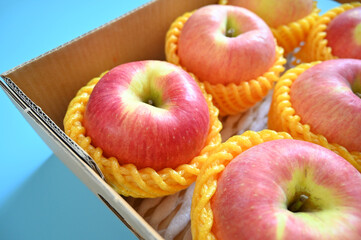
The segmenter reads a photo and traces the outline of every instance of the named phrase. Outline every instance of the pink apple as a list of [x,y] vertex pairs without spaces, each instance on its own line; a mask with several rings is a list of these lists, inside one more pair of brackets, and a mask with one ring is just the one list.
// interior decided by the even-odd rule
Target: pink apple
[[227,4],[242,7],[250,10],[255,13],[259,16],[272,28],[276,28],[282,25],[286,25],[290,23],[301,19],[305,17],[311,13],[313,9],[313,0],[228,0]]
[[86,134],[92,138],[92,144],[103,149],[104,153],[107,157],[116,157],[120,164],[132,163],[138,168],[152,167],[156,171],[167,167],[174,168],[181,164],[187,163],[199,154],[205,143],[210,126],[209,111],[207,103],[200,89],[195,81],[187,72],[176,66],[166,62],[153,60],[133,62],[120,65],[111,70],[99,80],[89,98],[84,117],[84,123]]
[[347,148],[348,151],[361,151],[361,100],[360,96],[361,92],[361,60],[353,59],[338,59],[336,60],[329,60],[316,65],[303,72],[293,83],[290,89],[290,100],[297,115],[301,116],[301,123],[309,125],[311,132],[325,136],[330,143],[336,143]]
[[335,17],[328,25],[326,31],[326,38],[328,42],[327,44],[332,50],[332,54],[340,58],[352,58],[361,59],[361,7],[357,7],[346,11]]
[[217,5],[208,5],[195,11],[183,26],[178,43],[178,54],[181,65],[194,74],[202,81],[206,81],[212,84],[225,84],[233,83],[238,84],[243,81],[253,80],[268,71],[275,61],[276,49],[274,38],[268,26],[257,16],[253,13],[245,9],[233,6]]
[[332,151],[315,144],[303,141],[290,139],[283,139],[265,142],[250,148],[233,159],[226,167],[218,179],[216,192],[211,200],[211,206],[214,217],[212,232],[216,235],[217,239],[294,239],[361,239],[361,174],[347,161]]

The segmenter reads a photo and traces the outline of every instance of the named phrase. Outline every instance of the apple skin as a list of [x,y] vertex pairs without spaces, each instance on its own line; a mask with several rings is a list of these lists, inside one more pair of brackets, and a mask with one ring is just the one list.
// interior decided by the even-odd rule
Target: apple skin
[[335,17],[327,26],[325,39],[327,39],[327,44],[332,50],[332,54],[340,58],[352,58],[361,59],[361,7],[357,7],[346,11]]
[[[361,187],[361,174],[347,161],[330,150],[309,142],[291,139],[282,139],[262,143],[247,150],[236,157],[229,163],[218,178],[216,191],[211,200],[211,206],[214,217],[212,231],[218,239],[335,239],[361,239]],[[306,193],[309,198],[298,211],[287,210],[300,193]]]
[[[274,38],[269,28],[262,19],[246,9],[233,6],[217,5],[209,5],[196,10],[185,23],[180,34],[178,45],[178,55],[180,59],[180,64],[193,73],[202,81],[206,81],[212,84],[222,84],[226,85],[230,83],[238,84],[244,81],[255,79],[268,71],[270,67],[274,65],[276,54],[276,46]],[[230,37],[226,37],[227,25],[234,30],[236,36]]]
[[329,143],[336,143],[344,147],[349,151],[361,151],[361,98],[352,91],[357,89],[361,93],[360,81],[361,77],[361,60],[353,59],[338,59],[334,60],[330,60],[317,64],[303,72],[293,83],[290,89],[290,99],[292,106],[295,110],[296,114],[300,116],[302,124],[309,124],[311,132],[325,136]]
[[276,28],[282,25],[286,25],[290,23],[301,19],[305,17],[311,13],[313,9],[313,0],[251,0],[228,0],[227,4],[242,7],[247,9],[255,13],[260,17],[272,28]]
[[[86,131],[86,135],[90,136],[94,145],[103,149],[106,157],[116,157],[120,164],[133,163],[138,169],[149,167],[158,170],[165,168],[174,168],[182,164],[190,162],[194,157],[198,155],[205,144],[210,126],[209,111],[207,103],[199,87],[193,78],[185,71],[179,67],[163,61],[150,60],[127,63],[115,67],[102,77],[94,88],[89,98],[84,117],[84,124]],[[148,100],[152,100],[155,106],[148,104]]]

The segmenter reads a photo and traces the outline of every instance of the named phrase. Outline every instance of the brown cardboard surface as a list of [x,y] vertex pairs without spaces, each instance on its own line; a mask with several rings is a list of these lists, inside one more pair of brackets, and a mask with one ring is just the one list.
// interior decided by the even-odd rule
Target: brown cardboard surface
[[160,0],[151,2],[92,31],[37,58],[2,74],[11,79],[33,101],[63,130],[62,121],[69,103],[79,89],[91,79],[119,64],[131,61],[149,59],[164,59],[164,47],[165,35],[172,21],[184,12],[192,10],[204,5],[218,2],[210,0],[185,1],[179,0]]
[[57,157],[65,163],[79,178],[85,184],[140,238],[149,239],[160,239],[159,234],[145,222],[128,203],[103,181],[90,167],[84,156],[76,150],[77,145],[71,140],[64,138],[63,121],[69,101],[75,96],[76,92],[90,80],[106,70],[125,62],[148,59],[157,59],[164,60],[164,44],[166,32],[175,18],[188,11],[193,10],[207,4],[217,3],[217,0],[156,0],[110,22],[59,47],[2,74],[4,81],[0,85],[5,91],[32,127],[49,146]]

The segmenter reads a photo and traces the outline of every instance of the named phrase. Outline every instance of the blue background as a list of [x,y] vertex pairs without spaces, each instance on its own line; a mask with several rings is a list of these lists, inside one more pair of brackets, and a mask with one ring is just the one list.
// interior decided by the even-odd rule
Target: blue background
[[[21,115],[2,90],[0,90],[0,106],[1,110],[0,119],[0,239],[137,239],[111,211],[68,169],[55,157],[47,146],[34,131]],[[110,0],[100,1],[90,0],[53,2],[40,0],[29,1],[21,0],[6,1],[0,0],[0,73],[4,72],[101,25],[149,1],[150,0],[122,1]],[[318,0],[318,6],[324,11],[339,5],[329,0]]]

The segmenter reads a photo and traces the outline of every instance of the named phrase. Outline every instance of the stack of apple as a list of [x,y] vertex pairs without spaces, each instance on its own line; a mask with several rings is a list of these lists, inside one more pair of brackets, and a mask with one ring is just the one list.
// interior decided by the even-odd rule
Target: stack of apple
[[[192,205],[192,231],[194,239],[361,239],[361,208],[360,189],[353,184],[361,183],[361,100],[360,96],[361,86],[361,61],[356,59],[339,59],[301,65],[287,71],[276,85],[270,112],[269,127],[281,131],[286,131],[299,140],[272,140],[263,144],[263,139],[258,137],[254,147],[249,139],[231,138],[221,146],[219,152],[215,153],[204,166],[197,180]],[[358,26],[348,41],[358,43]],[[357,51],[350,43],[352,50]],[[343,44],[337,47],[342,48]]]
[[192,202],[191,218],[193,239],[361,239],[361,192],[359,186],[361,179],[361,60],[355,59],[338,59],[300,65],[287,71],[276,85],[270,112],[269,127],[276,130],[289,132],[296,139],[278,140],[274,137],[268,137],[275,133],[254,133],[246,132],[239,136],[234,136],[221,145],[219,150],[209,158],[197,179]]
[[[190,203],[193,197],[192,217],[198,222],[199,217],[195,211],[201,193],[205,193],[209,203],[206,209],[198,209],[203,217],[212,215],[211,222],[200,221],[203,226],[192,226],[192,237],[203,239],[196,229],[206,227],[201,232],[220,239],[329,239],[343,237],[347,239],[361,239],[361,233],[361,175],[357,170],[361,170],[361,60],[351,59],[340,59],[302,65],[288,70],[276,85],[269,114],[269,128],[290,133],[262,132],[263,139],[255,133],[246,133],[253,136],[252,141],[244,137],[225,138],[223,145],[215,138],[212,150],[205,154],[209,159],[186,169],[198,177],[194,195],[192,187],[163,198],[143,200],[155,217],[164,216],[168,223],[177,218],[178,232],[168,233],[169,238],[190,236],[179,232],[189,227]],[[91,138],[91,143],[106,157],[102,163],[115,158],[118,165],[103,163],[110,168],[131,164],[137,169],[146,169],[151,183],[159,179],[152,173],[157,172],[160,177],[165,169],[172,169],[170,174],[176,174],[173,169],[188,163],[201,154],[207,143],[209,134],[216,126],[211,123],[209,106],[197,80],[202,79],[215,84],[232,84],[253,79],[265,73],[275,62],[275,41],[268,26],[259,17],[240,7],[230,6],[220,14],[217,9],[221,4],[203,7],[199,16],[180,38],[179,56],[183,62],[189,62],[184,70],[170,63],[152,60],[127,63],[114,68],[102,77],[92,90],[81,120],[72,125],[82,124],[84,128],[81,133]],[[210,168],[218,172],[212,181],[200,181]],[[296,139],[280,140],[270,139],[276,134]],[[253,108],[255,116],[261,111],[268,114],[268,108]],[[159,207],[159,212],[154,211],[154,206],[165,203],[174,208]],[[185,192],[183,206],[178,207],[179,195]],[[76,142],[80,140],[65,126],[66,131]],[[227,157],[227,163],[222,165],[217,157]],[[222,120],[225,129],[235,124]],[[205,167],[199,173],[198,168],[207,160]],[[361,29],[359,24],[354,32],[357,36]],[[249,93],[263,90],[249,88]],[[243,129],[252,129],[252,125],[244,125]],[[352,156],[353,162],[349,158],[343,159],[348,154]],[[89,152],[94,158],[99,153]],[[358,36],[354,42],[361,45]],[[160,183],[164,189],[171,186]],[[177,215],[178,209],[182,209],[181,216]],[[65,123],[72,118],[67,115]],[[186,178],[184,186],[190,185]],[[247,113],[240,113],[240,119]],[[217,128],[214,135],[219,135]],[[115,179],[123,177],[111,176]]]
[[[290,183],[297,191],[292,190],[295,195],[290,194],[284,203],[289,216],[289,221],[294,218],[295,231],[292,228],[292,224],[286,228],[287,217],[283,215],[284,231],[278,232],[285,237],[289,235],[295,238],[309,237],[313,239],[323,238],[317,231],[322,231],[322,225],[327,226],[327,216],[315,223],[308,224],[296,216],[304,213],[305,217],[313,216],[315,211],[320,211],[319,216],[330,210],[327,206],[335,209],[347,208],[348,204],[353,205],[354,216],[350,211],[339,212],[340,218],[334,220],[338,223],[329,223],[336,229],[330,236],[324,235],[324,238],[337,238],[344,235],[343,229],[349,229],[349,237],[345,235],[345,239],[356,239],[360,238],[359,230],[353,228],[360,225],[360,202],[359,198],[360,192],[355,188],[351,187],[354,183],[360,181],[358,162],[351,162],[354,166],[344,159],[324,148],[317,146],[322,145],[326,147],[325,142],[336,142],[331,149],[343,156],[351,153],[360,160],[360,148],[361,124],[360,120],[361,104],[359,97],[360,93],[360,67],[356,60],[337,61],[325,63],[323,67],[312,69],[303,77],[308,81],[298,80],[304,82],[302,87],[295,84],[292,97],[295,104],[302,107],[306,112],[301,118],[308,122],[306,115],[311,115],[315,122],[307,124],[307,128],[316,129],[321,125],[329,133],[322,133],[320,140],[317,144],[307,144],[302,141],[286,141],[279,145],[287,150],[275,151],[274,155],[278,155],[283,161],[276,163],[281,166],[292,165],[293,158],[291,152],[301,157],[301,163],[310,166],[310,172],[306,171],[300,174],[297,178],[308,180]],[[269,236],[266,230],[262,231],[258,224],[265,224],[254,218],[254,225],[248,223],[248,219],[253,218],[243,209],[248,209],[247,204],[242,205],[242,199],[249,200],[248,204],[255,203],[254,213],[267,211],[264,206],[257,207],[257,201],[261,202],[263,197],[272,204],[272,195],[271,200],[264,195],[254,200],[248,192],[244,194],[232,192],[228,186],[239,186],[232,181],[235,177],[226,178],[231,180],[230,184],[224,187],[231,196],[227,198],[223,192],[218,194],[218,200],[213,199],[215,208],[217,208],[219,218],[230,217],[221,227],[214,227],[215,232],[228,232],[223,229],[232,229],[236,231],[249,230],[249,234],[233,235],[229,232],[231,239],[240,239],[259,234],[259,239],[270,238],[275,225],[271,226]],[[320,190],[330,188],[330,191],[342,191],[335,185],[331,187],[327,185],[320,184],[308,178],[312,168],[321,175],[329,176],[329,181],[349,186],[342,190],[354,203],[337,204],[333,206],[332,198],[323,198],[328,190]],[[254,166],[259,166],[257,162],[253,165],[244,172],[248,172],[249,182],[245,182],[245,190],[254,190],[250,187],[252,182],[256,185],[261,184],[263,180],[254,182],[259,173]],[[236,204],[228,203],[232,196],[241,196],[235,201],[245,214],[233,214]],[[282,94],[277,94],[274,98],[280,98],[280,105],[276,107],[290,109],[288,103],[284,101]],[[356,179],[346,180],[347,184],[343,182],[342,175],[352,175]],[[285,127],[277,130],[290,132],[299,130]],[[299,169],[288,168],[289,174],[298,173]],[[267,163],[261,162],[265,169],[275,169]],[[264,146],[268,149],[277,148],[277,143]],[[287,74],[295,76],[295,71],[301,71],[298,67]],[[296,231],[300,225],[306,226],[303,232]],[[261,153],[259,158],[255,157],[252,161],[260,161],[264,157]],[[282,113],[278,112],[275,117],[282,121]],[[275,178],[271,177],[271,172],[265,174],[274,183]],[[328,135],[338,135],[342,135],[339,140]],[[333,119],[339,119],[340,124],[334,125]],[[332,174],[341,169],[345,171],[340,174]],[[348,147],[345,141],[354,145]],[[267,193],[263,187],[260,192]],[[281,170],[274,175],[281,175]],[[310,154],[310,158],[302,157]],[[236,215],[244,216],[237,219]],[[242,180],[247,175],[241,175]],[[268,209],[272,212],[272,205]],[[318,197],[320,202],[315,201]],[[305,191],[316,191],[311,193]],[[342,226],[337,228],[336,224]],[[310,140],[306,138],[302,140]]]

